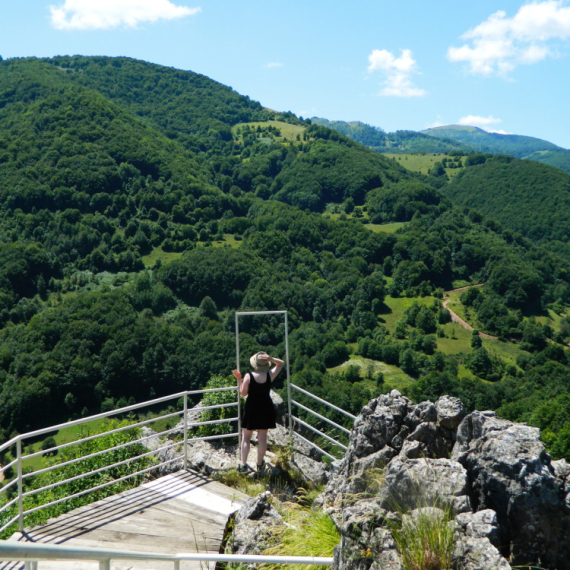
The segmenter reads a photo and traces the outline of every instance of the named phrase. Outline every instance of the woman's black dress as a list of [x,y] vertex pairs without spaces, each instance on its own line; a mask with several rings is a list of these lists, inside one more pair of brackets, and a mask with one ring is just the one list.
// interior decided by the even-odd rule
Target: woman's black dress
[[253,374],[249,373],[250,380],[247,399],[246,399],[242,421],[242,427],[248,430],[269,429],[276,428],[275,411],[270,395],[271,385],[270,373],[267,373],[267,379],[265,383],[259,383],[255,381]]

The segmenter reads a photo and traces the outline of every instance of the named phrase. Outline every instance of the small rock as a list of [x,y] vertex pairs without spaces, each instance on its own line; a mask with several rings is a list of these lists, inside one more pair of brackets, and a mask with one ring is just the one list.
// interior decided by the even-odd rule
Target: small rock
[[440,426],[447,429],[454,430],[459,426],[466,414],[464,405],[459,398],[448,396],[443,396],[437,400],[435,405],[437,412],[437,420]]

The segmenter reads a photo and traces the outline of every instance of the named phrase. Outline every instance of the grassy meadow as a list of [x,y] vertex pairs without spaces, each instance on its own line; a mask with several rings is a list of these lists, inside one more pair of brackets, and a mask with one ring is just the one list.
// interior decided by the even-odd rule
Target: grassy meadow
[[[446,156],[445,154],[435,153],[413,153],[407,154],[385,153],[386,156],[395,160],[402,166],[408,170],[421,173],[427,175],[436,162],[441,162]],[[445,168],[446,174],[451,178],[455,177],[463,168]]]

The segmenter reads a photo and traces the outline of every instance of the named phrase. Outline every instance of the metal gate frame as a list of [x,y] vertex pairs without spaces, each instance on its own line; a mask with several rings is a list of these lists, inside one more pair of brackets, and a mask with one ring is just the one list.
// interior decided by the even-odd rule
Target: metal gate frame
[[[236,368],[240,372],[240,354],[239,331],[239,317],[244,316],[267,315],[284,315],[285,335],[285,352],[286,378],[288,401],[289,432],[291,440],[293,439],[293,424],[291,408],[291,385],[289,359],[288,326],[288,312],[285,310],[278,310],[276,311],[257,311],[235,312],[235,319],[236,349]],[[238,426],[239,438],[238,453],[240,452],[242,439],[241,418],[241,401],[239,393],[239,382],[237,383],[238,391]]]

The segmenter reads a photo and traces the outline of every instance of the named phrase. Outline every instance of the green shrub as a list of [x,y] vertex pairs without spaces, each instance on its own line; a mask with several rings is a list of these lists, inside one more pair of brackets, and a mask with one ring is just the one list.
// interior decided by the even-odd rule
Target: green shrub
[[[229,391],[206,393],[201,401],[205,407],[236,402],[236,391]],[[203,411],[200,418],[201,422],[237,417],[237,408],[235,407],[219,408]],[[198,429],[197,435],[201,437],[228,434],[232,433],[232,422],[204,425]],[[236,381],[233,376],[213,375],[206,385],[205,389],[232,387],[236,387]]]

